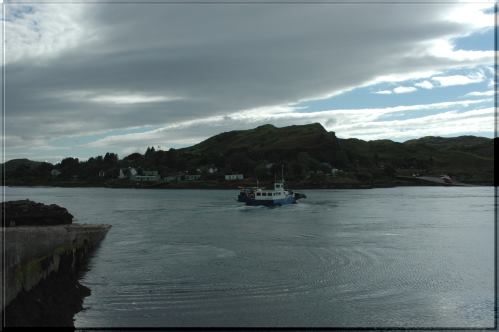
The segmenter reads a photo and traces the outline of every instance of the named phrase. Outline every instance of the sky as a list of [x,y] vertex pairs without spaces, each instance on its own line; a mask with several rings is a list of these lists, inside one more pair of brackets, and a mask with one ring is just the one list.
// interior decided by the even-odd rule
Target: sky
[[448,137],[467,135],[494,137],[494,1],[436,3],[415,1],[388,3],[369,1],[354,4],[338,3],[223,3],[111,3],[86,2],[49,4],[42,1],[17,3],[11,0],[3,4],[5,91],[5,160],[19,158],[55,162],[69,156],[84,159],[114,151],[121,158],[152,146],[164,150],[189,146],[221,132],[253,128],[268,123],[278,127],[318,122],[341,138],[406,140],[430,135]]

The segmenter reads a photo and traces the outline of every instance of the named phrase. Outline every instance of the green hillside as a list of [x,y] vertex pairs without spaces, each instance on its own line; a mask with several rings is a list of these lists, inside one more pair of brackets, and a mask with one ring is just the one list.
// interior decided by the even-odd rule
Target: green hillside
[[494,140],[489,138],[470,136],[462,136],[453,138],[433,137],[425,137],[400,143],[387,140],[364,141],[355,139],[338,140],[341,150],[348,157],[345,166],[349,164],[372,169],[382,166],[393,168],[399,175],[410,175],[414,173],[420,173],[432,175],[448,174],[464,182],[477,183],[492,183],[494,178]]
[[[284,165],[286,179],[298,185],[322,186],[361,185],[388,185],[401,184],[403,177],[413,175],[436,176],[447,174],[462,182],[481,184],[494,184],[494,140],[482,137],[464,136],[448,138],[430,136],[407,141],[403,143],[386,140],[365,141],[357,139],[341,139],[336,137],[334,132],[328,132],[318,123],[305,125],[297,125],[279,128],[269,124],[252,129],[226,132],[214,136],[191,147],[161,151],[148,148],[145,154],[135,153],[120,159],[113,152],[84,161],[69,157],[54,165],[22,159],[11,160],[5,164],[7,183],[30,184],[72,183],[102,185],[116,180],[121,168],[133,167],[139,170],[157,170],[162,177],[181,174],[201,174],[201,181],[224,181],[224,174],[244,174],[245,179],[271,181]],[[49,174],[54,167],[62,173],[54,177]]]
[[258,127],[254,129],[246,130],[232,131],[219,134],[191,147],[180,150],[186,152],[196,154],[217,154],[225,157],[229,157],[234,154],[241,153],[245,154],[253,160],[267,160],[273,162],[296,159],[300,153],[307,153],[311,156],[325,162],[334,162],[337,143],[334,133],[329,133],[318,123],[304,125],[297,125],[279,128],[269,124]]

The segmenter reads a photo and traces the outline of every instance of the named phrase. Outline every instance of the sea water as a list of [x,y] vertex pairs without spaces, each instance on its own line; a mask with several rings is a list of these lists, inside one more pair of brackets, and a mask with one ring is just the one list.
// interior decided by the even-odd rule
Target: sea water
[[494,188],[488,187],[410,187],[359,190],[300,190],[308,196],[297,204],[274,208],[252,207],[236,202],[237,190],[156,190],[89,188],[6,188],[6,200],[25,199],[58,204],[68,209],[79,223],[105,223],[113,226],[90,262],[90,268],[80,280],[93,292],[84,301],[84,310],[75,316],[76,328],[92,327],[245,326],[271,327],[493,327],[494,320]]

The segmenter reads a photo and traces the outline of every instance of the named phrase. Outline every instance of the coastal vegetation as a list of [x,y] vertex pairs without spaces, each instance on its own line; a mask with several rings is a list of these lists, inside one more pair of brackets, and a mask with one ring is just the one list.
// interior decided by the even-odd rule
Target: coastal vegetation
[[[494,181],[494,140],[485,137],[467,136],[448,138],[429,136],[400,143],[389,140],[364,141],[359,139],[343,139],[336,137],[335,132],[329,132],[317,123],[306,125],[298,125],[279,128],[267,125],[248,130],[240,130],[221,133],[193,146],[181,149],[157,150],[150,146],[144,154],[133,153],[120,159],[117,154],[111,152],[82,161],[73,157],[68,157],[55,164],[21,159],[10,160],[3,165],[5,185],[129,186],[138,184],[128,178],[119,177],[123,170],[134,168],[139,175],[152,171],[157,172],[160,180],[144,185],[151,187],[193,188],[232,188],[239,184],[253,184],[257,180],[270,183],[276,175],[280,176],[283,166],[287,182],[297,187],[357,187],[414,184],[407,177],[448,175],[457,181],[473,184],[493,185]],[[224,181],[225,174],[244,174],[244,181]]]

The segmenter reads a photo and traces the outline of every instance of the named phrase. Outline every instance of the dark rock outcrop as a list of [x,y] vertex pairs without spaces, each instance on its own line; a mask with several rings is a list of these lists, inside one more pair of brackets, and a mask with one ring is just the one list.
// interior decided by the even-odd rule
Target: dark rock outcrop
[[42,203],[38,203],[28,200],[19,200],[17,201],[10,201],[1,203],[2,216],[4,216],[2,224],[3,227],[24,226],[41,226],[58,225],[71,224],[73,220],[73,216],[66,209],[55,204],[47,205]]

